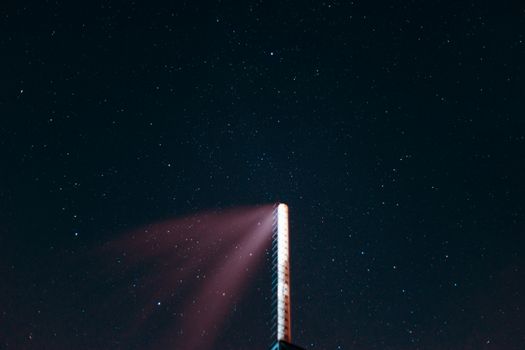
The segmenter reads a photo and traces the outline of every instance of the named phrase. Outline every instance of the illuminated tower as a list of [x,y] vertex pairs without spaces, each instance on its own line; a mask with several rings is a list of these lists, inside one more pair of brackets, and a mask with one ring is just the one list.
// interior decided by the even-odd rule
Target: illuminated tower
[[279,202],[274,209],[273,215],[272,238],[272,293],[273,297],[272,304],[273,309],[272,328],[272,332],[275,343],[270,350],[301,349],[291,344],[291,314],[290,291],[290,274],[289,241],[289,226],[288,205]]

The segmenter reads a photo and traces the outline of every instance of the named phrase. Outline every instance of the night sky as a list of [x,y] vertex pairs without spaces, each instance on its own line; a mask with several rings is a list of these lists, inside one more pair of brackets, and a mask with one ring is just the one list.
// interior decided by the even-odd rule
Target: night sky
[[[93,277],[105,263],[92,252],[138,227],[205,211],[286,202],[291,209],[293,340],[308,350],[524,349],[525,340],[525,6],[517,2],[459,1],[243,1],[138,3],[126,1],[37,1],[0,6],[0,349],[88,349],[98,336],[98,348],[144,348],[153,341],[145,330],[135,346],[111,343],[113,328],[101,334],[93,332],[82,305],[89,294],[91,304],[105,304]],[[252,338],[232,329],[216,348],[237,349],[249,346],[265,349],[269,329],[251,329]],[[247,293],[250,308],[266,309],[266,301],[257,293]],[[102,307],[98,318],[110,317]],[[116,285],[104,282],[108,293]]]

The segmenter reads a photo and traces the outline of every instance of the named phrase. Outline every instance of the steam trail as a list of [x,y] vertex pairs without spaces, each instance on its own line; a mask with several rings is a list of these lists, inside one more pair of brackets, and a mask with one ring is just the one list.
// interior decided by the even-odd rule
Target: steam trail
[[124,312],[125,318],[116,323],[121,324],[114,342],[131,348],[139,344],[143,347],[154,349],[174,348],[179,350],[212,349],[233,305],[239,302],[243,292],[266,257],[265,253],[271,242],[271,206],[253,208],[239,208],[221,212],[209,212],[149,225],[125,234],[121,238],[106,244],[101,250],[108,264],[104,274],[112,279],[111,285],[116,286],[105,307],[106,310],[127,308]]

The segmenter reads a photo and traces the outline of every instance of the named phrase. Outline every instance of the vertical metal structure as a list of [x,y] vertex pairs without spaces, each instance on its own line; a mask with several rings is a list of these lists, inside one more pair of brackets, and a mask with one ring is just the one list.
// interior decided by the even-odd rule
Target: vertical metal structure
[[272,306],[274,310],[273,322],[272,322],[274,341],[276,341],[276,348],[278,348],[280,342],[291,343],[291,314],[290,291],[290,269],[289,246],[289,228],[288,205],[279,202],[274,209],[273,215],[272,238],[272,280],[273,301]]

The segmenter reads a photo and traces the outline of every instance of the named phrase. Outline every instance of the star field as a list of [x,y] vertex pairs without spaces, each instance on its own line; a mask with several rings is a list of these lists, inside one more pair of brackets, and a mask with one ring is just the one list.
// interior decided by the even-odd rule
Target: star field
[[[59,1],[5,5],[0,12],[0,276],[4,277],[0,290],[0,349],[41,348],[40,339],[54,339],[54,349],[83,346],[92,337],[82,303],[64,304],[56,290],[72,290],[72,299],[83,297],[97,266],[77,261],[120,234],[154,222],[211,209],[284,202],[290,206],[293,333],[294,341],[307,349],[521,349],[525,342],[524,187],[525,169],[525,7],[519,3],[384,1],[187,2],[161,3],[98,1],[82,4]],[[256,329],[229,340],[221,339],[216,348],[263,347],[270,330]],[[173,305],[157,298],[151,306],[169,314]],[[125,294],[144,287],[139,278],[123,289]],[[267,302],[249,293],[249,304],[264,308]],[[120,329],[110,329],[99,335],[101,344]],[[65,309],[72,325],[52,311]],[[94,290],[92,302],[103,296]],[[146,336],[136,346],[149,344]]]

